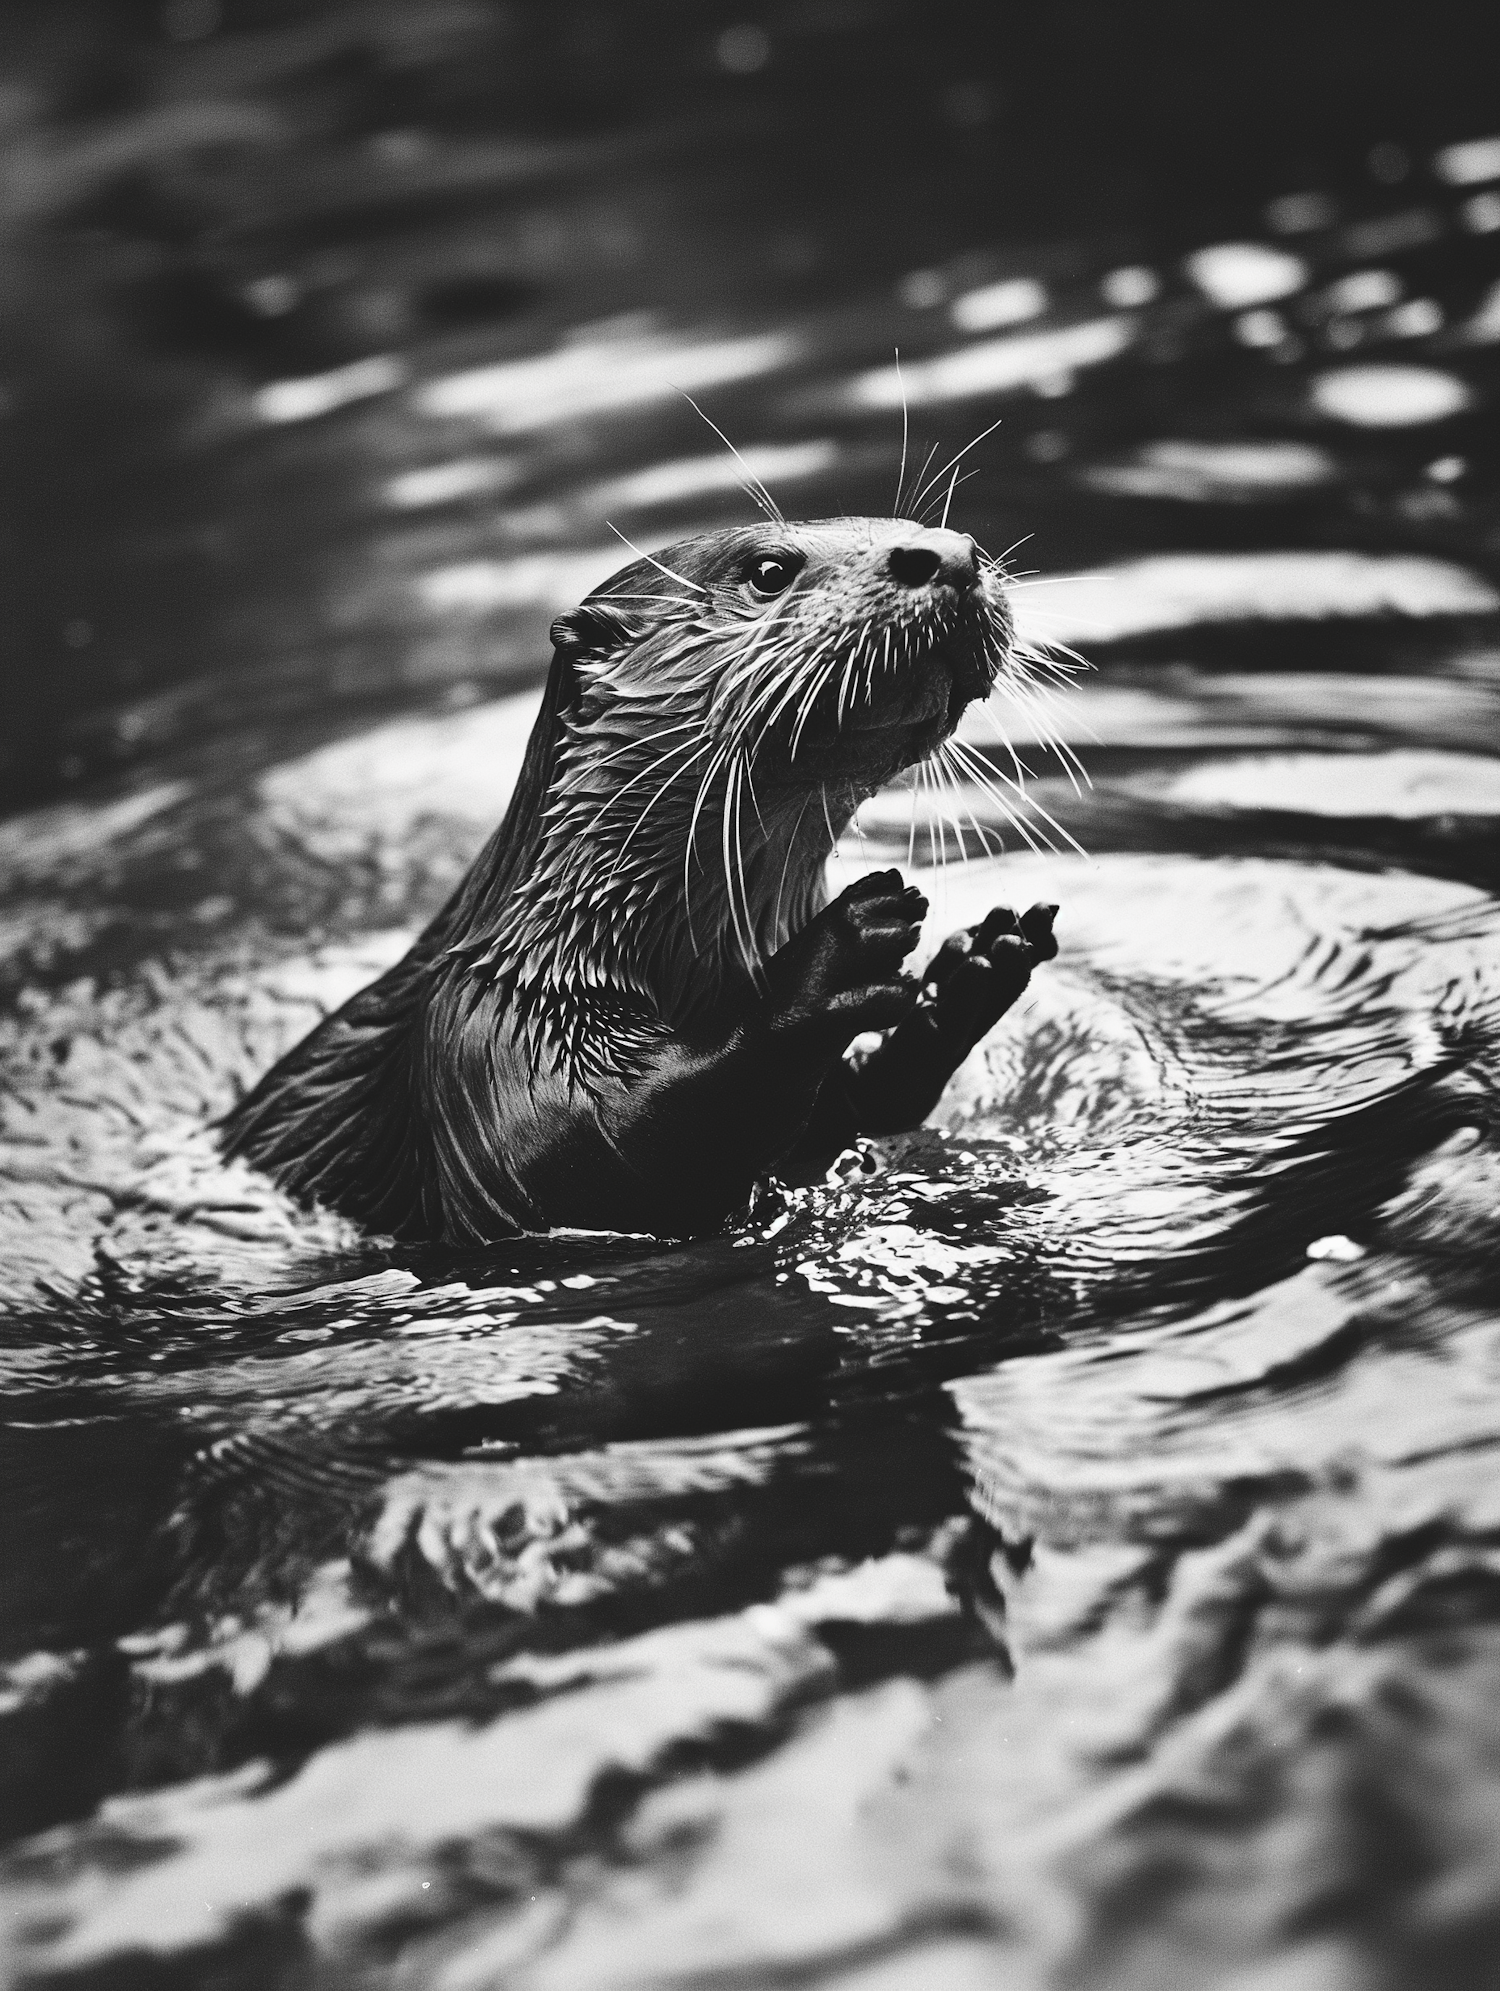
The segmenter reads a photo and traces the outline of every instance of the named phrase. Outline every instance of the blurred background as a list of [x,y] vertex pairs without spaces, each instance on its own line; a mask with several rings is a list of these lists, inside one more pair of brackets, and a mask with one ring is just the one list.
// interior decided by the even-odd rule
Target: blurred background
[[[793,515],[890,509],[901,443],[894,351],[910,376],[913,464],[1003,420],[965,463],[954,516],[1021,567],[1065,568],[1155,546],[1460,541],[1466,556],[1497,551],[1481,413],[1466,393],[1461,507],[1440,405],[1394,420],[1309,404],[1306,383],[1331,357],[1438,349],[1478,380],[1493,358],[1500,161],[1470,143],[1495,123],[1490,10],[1480,5],[1064,0],[1038,8],[957,0],[617,0],[345,0],[345,5],[266,0],[10,0],[0,11],[0,395],[4,432],[1,783],[10,807],[162,765],[231,774],[397,708],[475,700],[540,672],[549,617],[624,557],[615,529],[652,543],[747,513],[718,443],[678,390],[700,397]],[[1273,444],[1259,461],[1193,457],[1228,436]],[[971,379],[922,370],[932,356],[979,351]],[[1224,241],[1263,246],[1247,263],[1193,257]]]

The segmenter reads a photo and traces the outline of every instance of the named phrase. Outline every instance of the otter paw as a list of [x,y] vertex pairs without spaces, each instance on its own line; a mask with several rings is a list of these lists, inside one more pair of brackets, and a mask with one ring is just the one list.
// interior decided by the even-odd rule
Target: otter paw
[[1018,918],[1009,907],[996,907],[979,923],[950,936],[929,963],[922,979],[923,998],[944,1036],[971,1049],[1024,992],[1035,965],[1054,958],[1058,950],[1053,928],[1057,906],[1038,903]]
[[898,870],[874,873],[849,887],[773,957],[768,967],[770,1021],[778,1029],[834,1024],[844,1041],[861,1031],[884,1028],[900,1020],[917,1002],[918,984],[900,973],[900,962],[916,946],[928,904],[920,892],[905,885]]

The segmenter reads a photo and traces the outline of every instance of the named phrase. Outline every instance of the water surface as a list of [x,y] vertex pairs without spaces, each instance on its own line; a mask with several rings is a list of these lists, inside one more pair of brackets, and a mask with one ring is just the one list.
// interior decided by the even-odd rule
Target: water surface
[[[430,114],[387,129],[371,172],[506,188],[507,261],[467,210],[440,232],[403,206],[373,255],[305,204],[208,274],[286,335],[256,360],[131,359],[145,412],[108,395],[101,456],[164,466],[154,517],[101,525],[55,638],[89,680],[35,708],[28,782],[49,800],[1,824],[4,1700],[8,1968],[16,1985],[611,1986],[1489,1986],[1500,1954],[1500,1570],[1497,1088],[1500,1084],[1500,636],[1493,439],[1500,150],[1442,142],[1190,213],[1021,244],[995,225],[904,268],[782,248],[713,286],[697,263],[627,314],[597,308],[626,283],[576,269],[579,184],[597,224],[686,226],[639,193],[659,169],[628,145],[500,158]],[[960,463],[952,516],[1017,566],[1021,623],[1093,664],[1046,712],[998,702],[1044,847],[1029,851],[977,783],[947,820],[920,787],[875,797],[832,872],[899,862],[933,898],[930,944],[997,901],[1058,900],[1062,953],[956,1079],[928,1130],[845,1158],[823,1185],[768,1191],[726,1235],[689,1245],[569,1234],[474,1253],[390,1248],[219,1162],[209,1123],[321,1014],[399,955],[500,815],[533,711],[547,620],[641,544],[746,515],[731,468],[678,390],[701,396],[792,515],[885,510],[895,486],[904,390],[917,462],[1003,424]],[[995,775],[1016,767],[979,714],[965,733]],[[187,623],[151,613],[176,559]],[[337,153],[320,198],[352,200]]]

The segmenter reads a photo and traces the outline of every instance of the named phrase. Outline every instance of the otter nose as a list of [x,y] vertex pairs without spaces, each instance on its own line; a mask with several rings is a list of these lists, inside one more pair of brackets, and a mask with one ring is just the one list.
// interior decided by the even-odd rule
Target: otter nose
[[974,586],[978,577],[975,541],[969,535],[938,528],[918,528],[907,533],[887,554],[888,571],[899,585],[909,588],[948,585],[961,592]]

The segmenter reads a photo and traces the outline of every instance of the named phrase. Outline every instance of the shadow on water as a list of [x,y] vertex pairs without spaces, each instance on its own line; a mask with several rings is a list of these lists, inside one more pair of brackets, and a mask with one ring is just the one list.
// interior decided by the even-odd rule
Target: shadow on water
[[[1500,173],[1477,10],[1189,9],[915,7],[878,0],[777,9],[173,5],[9,8],[0,113],[10,621],[0,838],[0,1154],[5,1982],[480,1988],[752,1983],[1486,1986],[1500,1950],[1492,1699],[1500,1675],[1495,1106],[1500,1077],[1500,611],[1494,437]],[[845,1157],[824,1183],[766,1190],[725,1235],[687,1245],[566,1233],[466,1254],[368,1239],[218,1158],[209,1127],[284,1048],[400,954],[497,821],[530,724],[549,619],[644,545],[742,516],[738,479],[682,392],[704,400],[793,516],[888,508],[905,405],[931,468],[1004,419],[958,468],[953,515],[1013,561],[1022,633],[1087,654],[1086,676],[964,723],[970,782],[873,797],[832,869],[902,864],[935,901],[925,947],[998,901],[1059,901],[1064,952],[954,1081],[928,1130]],[[1026,849],[993,792],[1021,763],[1042,849]]]

